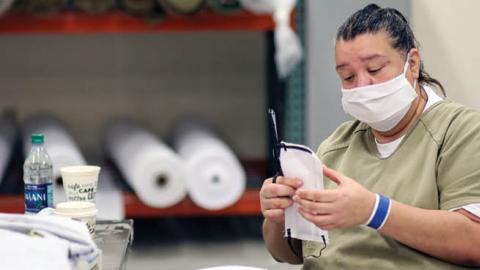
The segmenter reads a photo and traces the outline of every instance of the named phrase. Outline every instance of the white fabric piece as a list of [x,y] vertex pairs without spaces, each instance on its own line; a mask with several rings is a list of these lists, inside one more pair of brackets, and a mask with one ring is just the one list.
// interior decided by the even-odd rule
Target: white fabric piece
[[348,89],[341,88],[342,96],[342,104],[344,111],[353,117],[365,123],[374,129],[380,131],[388,131],[395,127],[405,115],[408,111],[411,105],[417,96],[415,89],[416,83],[412,86],[406,77],[406,72],[410,62],[407,59],[402,73],[391,80],[381,83]]
[[87,228],[84,223],[61,217],[53,216],[6,214],[0,214],[0,254],[2,254],[2,269],[16,269],[20,270],[41,269],[63,269],[78,269],[78,265],[91,264],[95,264],[100,252],[90,235]]
[[60,170],[62,167],[76,165],[86,165],[87,163],[75,141],[66,128],[62,123],[53,117],[45,116],[40,116],[29,119],[25,122],[23,130],[24,131],[23,140],[25,155],[27,157],[31,147],[31,133],[42,133],[45,137],[45,147],[51,159],[53,166],[53,170],[54,180],[61,178],[61,174]]
[[185,161],[188,169],[189,176],[187,179],[187,186],[189,195],[194,203],[205,209],[212,210],[217,210],[225,208],[232,205],[238,201],[244,192],[246,187],[246,174],[240,162],[229,147],[215,135],[204,126],[198,124],[185,122],[180,124],[175,135],[174,142],[174,148]]
[[277,0],[273,1],[269,0],[240,0],[240,1],[244,8],[256,13],[272,14],[276,24],[275,31],[275,47],[276,45],[275,59],[278,72],[280,78],[286,78],[295,67],[299,63],[303,57],[303,53],[302,46],[298,37],[290,25],[290,16],[296,4],[297,0]]
[[[292,178],[297,178],[302,180],[303,184],[302,188],[309,189],[317,189],[321,190],[324,188],[323,179],[323,164],[316,154],[306,146],[282,142],[285,147],[282,147],[280,153],[280,158],[281,168],[285,177]],[[329,241],[328,236],[328,232],[321,229],[312,223],[303,218],[298,211],[299,205],[295,203],[285,210],[285,236],[288,236],[288,230],[290,229],[292,239],[293,238],[311,241],[323,242],[322,236],[324,236],[327,244]]]
[[119,121],[112,124],[108,127],[105,139],[106,149],[108,154],[119,168],[126,180],[143,202],[148,205],[154,207],[168,207],[178,203],[186,197],[187,191],[186,185],[187,171],[183,160],[167,146],[151,133],[135,124],[125,121]]

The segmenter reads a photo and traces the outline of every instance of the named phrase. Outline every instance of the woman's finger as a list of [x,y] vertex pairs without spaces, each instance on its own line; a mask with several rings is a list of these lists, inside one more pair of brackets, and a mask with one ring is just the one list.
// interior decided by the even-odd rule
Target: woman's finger
[[295,189],[289,186],[281,184],[268,184],[263,190],[261,195],[265,198],[289,197],[292,197],[295,193]]
[[294,196],[294,201],[299,204],[300,207],[305,210],[312,213],[321,214],[330,214],[332,213],[334,208],[331,203],[327,203],[315,202],[308,200],[301,199],[297,196]]
[[299,189],[294,193],[302,199],[304,199],[316,202],[322,202],[326,203],[329,202],[333,202],[337,199],[338,195],[338,191],[336,190],[325,190],[305,189],[301,188]]
[[287,208],[293,204],[293,200],[289,198],[274,198],[272,199],[266,199],[262,201],[262,208],[266,210],[275,209],[283,209]]

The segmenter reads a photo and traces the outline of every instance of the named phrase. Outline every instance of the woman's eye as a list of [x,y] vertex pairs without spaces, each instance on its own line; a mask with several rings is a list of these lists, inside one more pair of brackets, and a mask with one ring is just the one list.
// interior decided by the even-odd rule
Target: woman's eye
[[383,67],[378,67],[380,68],[376,68],[370,69],[367,71],[371,74],[375,74],[379,72],[382,68]]
[[353,75],[346,77],[343,78],[344,81],[349,82],[353,80]]

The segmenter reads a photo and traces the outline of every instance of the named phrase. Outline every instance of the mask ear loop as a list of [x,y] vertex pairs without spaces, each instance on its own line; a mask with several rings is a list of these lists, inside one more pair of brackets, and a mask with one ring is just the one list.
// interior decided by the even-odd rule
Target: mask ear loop
[[[411,54],[407,53],[407,57],[404,67],[404,71],[403,71],[405,78],[406,76],[406,72],[408,69],[408,68],[410,65],[409,60],[410,62],[410,55]],[[418,80],[419,79],[415,80],[414,81],[413,88],[415,92],[416,90],[416,88]]]
[[281,167],[280,158],[279,160],[281,148],[283,143],[280,143],[277,126],[276,116],[274,110],[270,108],[268,111],[269,117],[270,126],[272,137],[273,135],[274,146],[272,150],[273,152],[274,168],[276,172],[272,180],[272,183],[276,183],[278,176],[283,176],[283,172]]
[[[268,111],[269,116],[271,133],[273,136],[274,145],[273,150],[273,156],[276,173],[272,180],[272,183],[276,183],[278,176],[283,176],[283,172],[281,167],[280,158],[280,154],[281,148],[287,149],[286,145],[282,142],[280,142],[278,133],[276,117],[274,110],[270,108]],[[293,241],[291,235],[291,229],[287,227],[287,242],[290,249],[294,255],[301,259],[302,257],[293,246]]]

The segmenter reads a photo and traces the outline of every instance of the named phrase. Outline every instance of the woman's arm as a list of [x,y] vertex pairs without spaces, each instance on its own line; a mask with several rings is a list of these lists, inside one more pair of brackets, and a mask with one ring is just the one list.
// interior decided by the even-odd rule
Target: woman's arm
[[455,264],[467,266],[480,266],[480,224],[471,219],[465,215],[459,210],[453,212],[438,210],[428,210],[414,207],[393,201],[390,215],[384,226],[380,231],[381,233],[418,250],[438,258]]
[[[462,210],[453,211],[430,210],[413,207],[392,200],[390,215],[380,231],[381,233],[417,250],[451,263],[468,266],[480,266],[480,224]],[[365,189],[355,181],[334,170],[324,167],[324,174],[338,185],[336,189],[323,191],[298,189],[294,198],[301,206],[300,212],[304,217],[323,229],[328,230],[357,226],[365,223],[371,214],[375,200],[375,194]]]
[[301,241],[296,239],[292,239],[292,246],[301,257],[297,257],[290,248],[288,244],[287,240],[284,236],[284,226],[271,221],[265,218],[263,225],[263,235],[265,244],[274,259],[280,262],[286,262],[292,264],[302,264],[303,262],[301,255],[302,251]]

